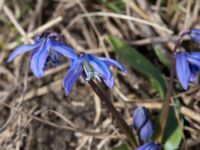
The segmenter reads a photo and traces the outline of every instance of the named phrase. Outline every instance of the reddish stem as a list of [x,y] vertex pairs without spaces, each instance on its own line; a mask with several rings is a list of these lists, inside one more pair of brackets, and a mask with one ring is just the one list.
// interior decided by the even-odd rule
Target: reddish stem
[[175,61],[174,57],[177,50],[180,45],[181,41],[184,36],[189,34],[190,32],[190,30],[183,32],[180,36],[180,37],[176,43],[176,44],[173,50],[170,60],[171,64],[169,84],[168,85],[166,97],[164,101],[163,102],[162,109],[160,110],[162,110],[160,115],[159,124],[159,133],[157,134],[160,134],[155,136],[157,136],[157,140],[156,141],[160,143],[162,142],[162,137],[163,139],[164,130],[166,125],[167,117],[168,119],[169,106],[173,90],[173,86],[174,72]]
[[89,83],[91,87],[96,94],[100,99],[103,105],[109,110],[116,120],[118,124],[122,130],[127,136],[131,143],[133,149],[137,149],[136,148],[137,145],[136,140],[131,129],[130,129],[128,125],[125,121],[120,114],[109,100],[108,98],[101,90],[96,84],[94,81],[90,80]]

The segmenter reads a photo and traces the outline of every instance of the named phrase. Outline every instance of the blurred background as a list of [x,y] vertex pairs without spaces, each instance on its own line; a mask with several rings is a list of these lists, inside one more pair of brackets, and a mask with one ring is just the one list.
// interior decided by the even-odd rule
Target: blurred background
[[[0,0],[0,150],[101,150],[109,150],[122,144],[127,142],[125,137],[117,126],[115,121],[109,112],[102,106],[100,101],[97,96],[93,93],[90,87],[81,80],[76,83],[69,96],[65,96],[64,90],[62,86],[62,80],[66,73],[69,64],[67,59],[63,57],[61,65],[55,68],[51,66],[46,69],[45,73],[45,77],[39,79],[33,76],[29,68],[29,54],[20,55],[12,62],[8,64],[6,61],[9,55],[18,45],[26,43],[32,43],[34,36],[45,31],[55,31],[63,35],[67,44],[73,48],[77,54],[82,51],[100,56],[110,57],[117,60],[127,68],[128,72],[126,75],[122,74],[115,68],[111,68],[115,77],[115,87],[108,94],[112,102],[131,127],[132,125],[132,112],[136,106],[144,106],[149,109],[150,117],[155,121],[161,107],[162,101],[166,93],[166,87],[169,75],[170,64],[169,59],[179,34],[185,30],[191,28],[200,28],[200,0],[72,0]],[[193,84],[188,91],[183,91],[176,79],[174,91],[175,101],[171,104],[177,108],[178,122],[173,112],[170,118],[176,120],[168,122],[172,131],[168,130],[168,135],[164,144],[168,142],[172,145],[173,149],[182,149],[182,147],[188,147],[188,149],[199,149],[200,141],[200,92],[198,84]],[[182,44],[182,48],[188,51],[200,51],[200,45],[190,41],[186,36]]]

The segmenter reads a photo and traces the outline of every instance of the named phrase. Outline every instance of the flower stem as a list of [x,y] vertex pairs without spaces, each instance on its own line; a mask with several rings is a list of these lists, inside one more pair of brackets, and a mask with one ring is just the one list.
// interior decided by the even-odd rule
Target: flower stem
[[176,44],[172,52],[172,54],[170,60],[171,63],[170,72],[169,84],[168,85],[166,97],[164,101],[163,102],[159,120],[158,125],[158,131],[156,136],[155,134],[156,140],[159,143],[163,142],[162,141],[163,135],[167,120],[169,111],[169,107],[172,94],[173,90],[173,82],[174,76],[175,72],[174,74],[175,68],[174,70],[175,62],[174,56],[178,48],[179,47],[183,37],[189,33],[190,32],[189,30],[184,32],[180,35],[180,37],[176,43]]
[[108,98],[101,90],[96,84],[93,80],[89,80],[91,81],[88,81],[91,87],[96,94],[101,100],[102,104],[109,110],[116,120],[118,124],[123,131],[127,136],[130,141],[131,144],[133,149],[136,149],[137,143],[132,131],[127,124],[120,114],[113,105],[108,99]]

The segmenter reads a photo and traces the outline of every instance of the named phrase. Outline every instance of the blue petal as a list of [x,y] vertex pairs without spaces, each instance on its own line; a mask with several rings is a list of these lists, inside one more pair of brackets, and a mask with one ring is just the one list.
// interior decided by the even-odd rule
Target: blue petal
[[195,64],[196,66],[200,67],[200,53],[198,52],[193,52],[189,54],[187,58],[188,60],[191,64]]
[[197,66],[200,67],[200,60],[192,58],[193,57],[188,57],[188,61],[192,64]]
[[200,44],[200,29],[192,29],[190,33],[191,39]]
[[69,58],[77,58],[77,56],[74,52],[73,49],[60,42],[57,41],[52,38],[48,38],[48,40],[51,46],[51,49],[55,50],[65,56]]
[[161,150],[161,148],[160,144],[156,144],[152,142],[147,142],[149,143],[146,143],[141,146],[135,149],[138,150]]
[[123,72],[126,73],[127,72],[124,66],[118,62],[112,59],[103,57],[98,57],[98,59],[99,59],[105,63],[105,64],[109,66],[110,65],[114,66],[118,68]]
[[49,66],[48,65],[48,64],[51,59],[50,56],[47,56],[46,61],[44,67],[44,68]]
[[108,79],[106,78],[110,79],[112,76],[112,75],[107,65],[102,61],[98,59],[94,56],[90,54],[87,55],[87,56],[89,64],[93,67],[93,69],[101,74],[103,78]]
[[176,58],[176,70],[178,78],[182,86],[185,90],[188,89],[188,84],[191,74],[189,66],[187,59],[187,54],[184,52],[179,52],[181,53],[177,53]]
[[28,51],[36,49],[40,44],[41,43],[36,43],[38,44],[30,45],[24,45],[20,46],[15,49],[14,50],[10,55],[7,61],[8,62],[12,61],[17,55],[24,53]]
[[147,110],[146,109],[142,107],[139,107],[135,109],[133,113],[133,123],[134,127],[138,130],[142,127],[148,118],[146,117],[148,117],[147,114]]
[[59,52],[52,50],[51,51],[51,59],[53,66],[58,66],[56,65],[60,64],[60,60],[61,54]]
[[145,142],[147,139],[151,138],[151,137],[153,133],[153,127],[151,121],[152,120],[147,120],[149,121],[145,122],[144,126],[140,129],[139,133],[140,135],[140,139]]
[[37,52],[33,54],[35,55],[32,56],[31,63],[31,69],[35,76],[38,77],[38,78],[43,76],[43,70],[46,60],[48,56],[49,44],[48,46],[47,41],[43,41]]
[[189,80],[190,82],[195,83],[197,81],[197,77],[196,79],[197,75],[196,73],[192,73]]
[[114,80],[113,75],[111,78],[103,79],[104,83],[111,89],[113,88],[114,84]]
[[192,64],[189,64],[189,65],[191,72],[190,80],[188,81],[195,83],[197,80],[197,73],[199,73],[200,71],[200,67],[197,66]]
[[37,35],[36,37],[35,35],[34,42],[36,44],[41,42],[41,35]]
[[135,149],[138,150],[150,150],[147,148],[152,147],[150,146],[154,143],[151,142],[147,142],[149,143],[144,144],[141,146]]
[[188,55],[189,59],[191,56],[191,58],[200,60],[200,52],[190,52]]
[[189,66],[192,74],[193,73],[199,73],[200,71],[200,67],[197,66],[193,64],[189,64]]
[[69,69],[63,81],[63,86],[65,90],[66,95],[69,95],[69,93],[72,87],[77,80],[81,75],[82,71],[82,66],[79,64],[73,64]]

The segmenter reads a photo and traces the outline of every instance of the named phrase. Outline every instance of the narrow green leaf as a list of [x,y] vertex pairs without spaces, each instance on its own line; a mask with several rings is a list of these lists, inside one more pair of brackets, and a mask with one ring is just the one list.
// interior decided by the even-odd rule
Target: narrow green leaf
[[169,111],[166,127],[164,132],[163,141],[162,143],[164,144],[164,150],[174,150],[178,148],[180,144],[182,137],[182,131],[180,126],[177,120],[175,112],[173,107],[170,106]]
[[121,13],[123,12],[121,11],[125,9],[125,5],[122,0],[96,0],[96,2],[100,3],[112,11],[116,13]]
[[131,47],[119,39],[112,36],[108,36],[108,40],[109,42],[112,46],[115,52],[120,56],[132,67],[139,72],[147,76],[149,79],[152,85],[159,93],[161,97],[163,99],[166,93],[166,83],[159,70],[145,57],[135,49],[136,48]]
[[107,3],[106,6],[111,10],[116,13],[121,13],[120,7],[119,9],[117,6],[110,2],[111,3]]

